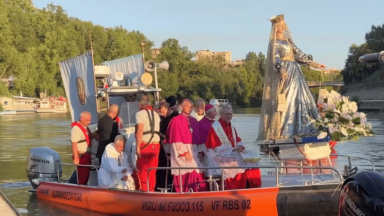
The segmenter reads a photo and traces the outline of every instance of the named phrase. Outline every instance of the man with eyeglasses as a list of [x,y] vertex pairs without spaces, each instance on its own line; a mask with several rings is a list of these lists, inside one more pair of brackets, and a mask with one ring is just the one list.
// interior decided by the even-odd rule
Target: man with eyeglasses
[[[232,106],[226,105],[220,110],[220,119],[215,121],[209,131],[206,143],[207,150],[206,155],[208,159],[208,167],[245,166],[257,166],[259,162],[249,161],[244,161],[242,154],[245,148],[244,145],[235,128],[231,123],[233,113]],[[258,168],[254,169],[244,169],[241,168],[237,169],[224,169],[224,178],[226,190],[251,188],[261,187],[261,180],[260,171]],[[210,169],[208,173],[213,176],[221,176],[221,170],[214,170]]]

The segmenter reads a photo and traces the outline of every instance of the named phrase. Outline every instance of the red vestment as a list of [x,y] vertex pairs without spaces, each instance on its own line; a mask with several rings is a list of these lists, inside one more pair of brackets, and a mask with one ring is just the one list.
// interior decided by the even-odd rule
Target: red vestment
[[[235,189],[242,189],[247,187],[247,181],[249,187],[252,188],[261,187],[261,176],[260,169],[248,169],[243,173],[238,174],[233,178],[229,178],[225,179],[226,190]],[[238,135],[236,129],[234,130],[235,132],[236,142],[232,132],[232,127],[231,123],[226,123],[221,119],[219,119],[220,124],[232,146],[232,147],[236,147],[238,143],[242,142],[241,138]],[[213,127],[209,131],[207,139],[206,144],[207,149],[215,149],[223,144],[216,133]],[[243,150],[245,148],[242,146]]]

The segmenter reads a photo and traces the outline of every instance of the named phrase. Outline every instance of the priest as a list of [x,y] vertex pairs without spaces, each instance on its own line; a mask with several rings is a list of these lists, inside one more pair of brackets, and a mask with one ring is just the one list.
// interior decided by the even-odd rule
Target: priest
[[[209,162],[207,166],[212,167],[238,166],[240,167],[253,166],[259,166],[258,162],[248,161],[243,161],[242,153],[245,148],[241,139],[238,135],[235,128],[231,123],[233,112],[231,107],[227,105],[223,107],[220,113],[220,119],[214,122],[208,134],[206,145],[207,150],[206,154]],[[261,178],[259,168],[249,169],[238,168],[240,169],[224,169],[225,189],[230,190],[237,189],[252,188],[261,187]],[[219,170],[210,170],[209,175],[220,176],[222,172]]]
[[204,114],[205,108],[205,101],[202,99],[200,98],[195,101],[193,111],[192,109],[191,116],[193,117],[199,121],[204,118],[205,112]]
[[200,132],[204,142],[207,140],[208,134],[211,127],[215,120],[217,113],[216,108],[214,108],[211,104],[207,104],[205,107],[205,113],[204,118],[202,118],[199,122]]
[[[174,183],[176,192],[188,192],[190,189],[194,191],[206,191],[206,184],[203,182],[206,178],[204,172],[200,169],[202,166],[198,158],[197,148],[192,145],[197,143],[201,143],[200,136],[200,132],[198,128],[198,123],[196,119],[190,116],[192,106],[192,102],[186,98],[181,104],[182,108],[182,113],[172,119],[167,130],[167,139],[166,143],[172,146],[170,147],[171,157],[171,167],[174,168],[193,167],[193,169],[181,169],[180,171],[177,169],[172,169],[171,173],[174,177]],[[182,185],[180,185],[180,174],[181,178]]]
[[132,177],[132,170],[128,162],[128,158],[127,154],[123,151],[125,143],[125,139],[122,135],[118,135],[115,139],[114,143],[110,143],[110,144],[106,146],[105,150],[102,156],[102,162],[98,174],[98,183],[100,188],[113,188],[131,190],[135,190],[135,186],[134,181]]
[[171,96],[165,99],[165,100],[169,105],[170,112],[169,117],[171,119],[176,116],[179,115],[177,103],[176,97],[175,96]]
[[[202,153],[200,157],[201,162],[203,163],[204,167],[207,167],[209,162],[205,152],[206,152],[206,145],[205,145],[208,135],[209,132],[213,123],[214,123],[217,113],[216,108],[214,108],[211,104],[207,104],[205,107],[205,113],[204,118],[202,118],[199,122],[199,126],[201,141],[204,145],[199,145],[198,151]],[[207,169],[205,172],[206,175],[209,176],[210,170]]]

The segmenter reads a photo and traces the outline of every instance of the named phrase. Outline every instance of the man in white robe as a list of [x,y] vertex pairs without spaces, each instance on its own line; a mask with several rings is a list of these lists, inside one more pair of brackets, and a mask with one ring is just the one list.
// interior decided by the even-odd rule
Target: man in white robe
[[[208,133],[206,140],[206,149],[207,147],[206,155],[208,159],[208,167],[250,167],[258,166],[260,157],[256,152],[250,151],[244,152],[245,147],[235,128],[231,123],[233,112],[231,106],[224,106],[220,113],[220,119],[214,122]],[[226,190],[239,189],[243,189],[247,187],[252,188],[256,188],[261,186],[261,180],[260,171],[258,168],[246,169],[241,168],[237,169],[224,169],[224,179]],[[220,170],[209,169],[207,175],[218,176],[222,175]]]
[[119,135],[115,138],[114,142],[106,146],[105,150],[102,156],[102,162],[98,174],[98,183],[100,188],[113,188],[129,190],[135,190],[135,186],[134,181],[132,177],[132,170],[128,162],[128,158],[127,154],[123,151],[125,142],[123,135]]

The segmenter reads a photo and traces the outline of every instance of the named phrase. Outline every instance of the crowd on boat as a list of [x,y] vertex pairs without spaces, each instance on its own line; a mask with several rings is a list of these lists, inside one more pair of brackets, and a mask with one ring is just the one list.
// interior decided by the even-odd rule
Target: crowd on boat
[[[107,114],[100,119],[98,123],[97,131],[91,133],[88,127],[91,121],[91,115],[88,111],[82,112],[78,121],[72,123],[71,137],[73,158],[74,165],[91,165],[91,147],[92,139],[96,139],[99,143],[96,155],[100,163],[98,175],[98,187],[103,188],[114,188],[130,190],[157,191],[163,188],[170,188],[173,192],[204,191],[209,191],[207,180],[224,178],[225,190],[252,188],[261,187],[261,177],[259,168],[249,168],[245,169],[240,167],[254,167],[259,165],[258,160],[249,160],[244,158],[245,147],[234,126],[231,122],[233,115],[232,107],[228,105],[221,108],[218,120],[216,120],[217,112],[216,108],[200,99],[193,102],[188,99],[177,100],[173,95],[159,102],[156,110],[152,105],[148,96],[143,95],[137,99],[140,109],[136,114],[136,125],[135,132],[137,161],[134,170],[128,162],[128,157],[124,150],[126,138],[119,134],[119,107],[114,104],[109,107]],[[76,173],[79,185],[87,185],[90,174],[90,168],[79,166]],[[148,168],[171,167],[167,169],[151,170],[147,176]],[[206,169],[213,167],[232,167],[227,169]],[[73,177],[68,183],[74,183]]]

